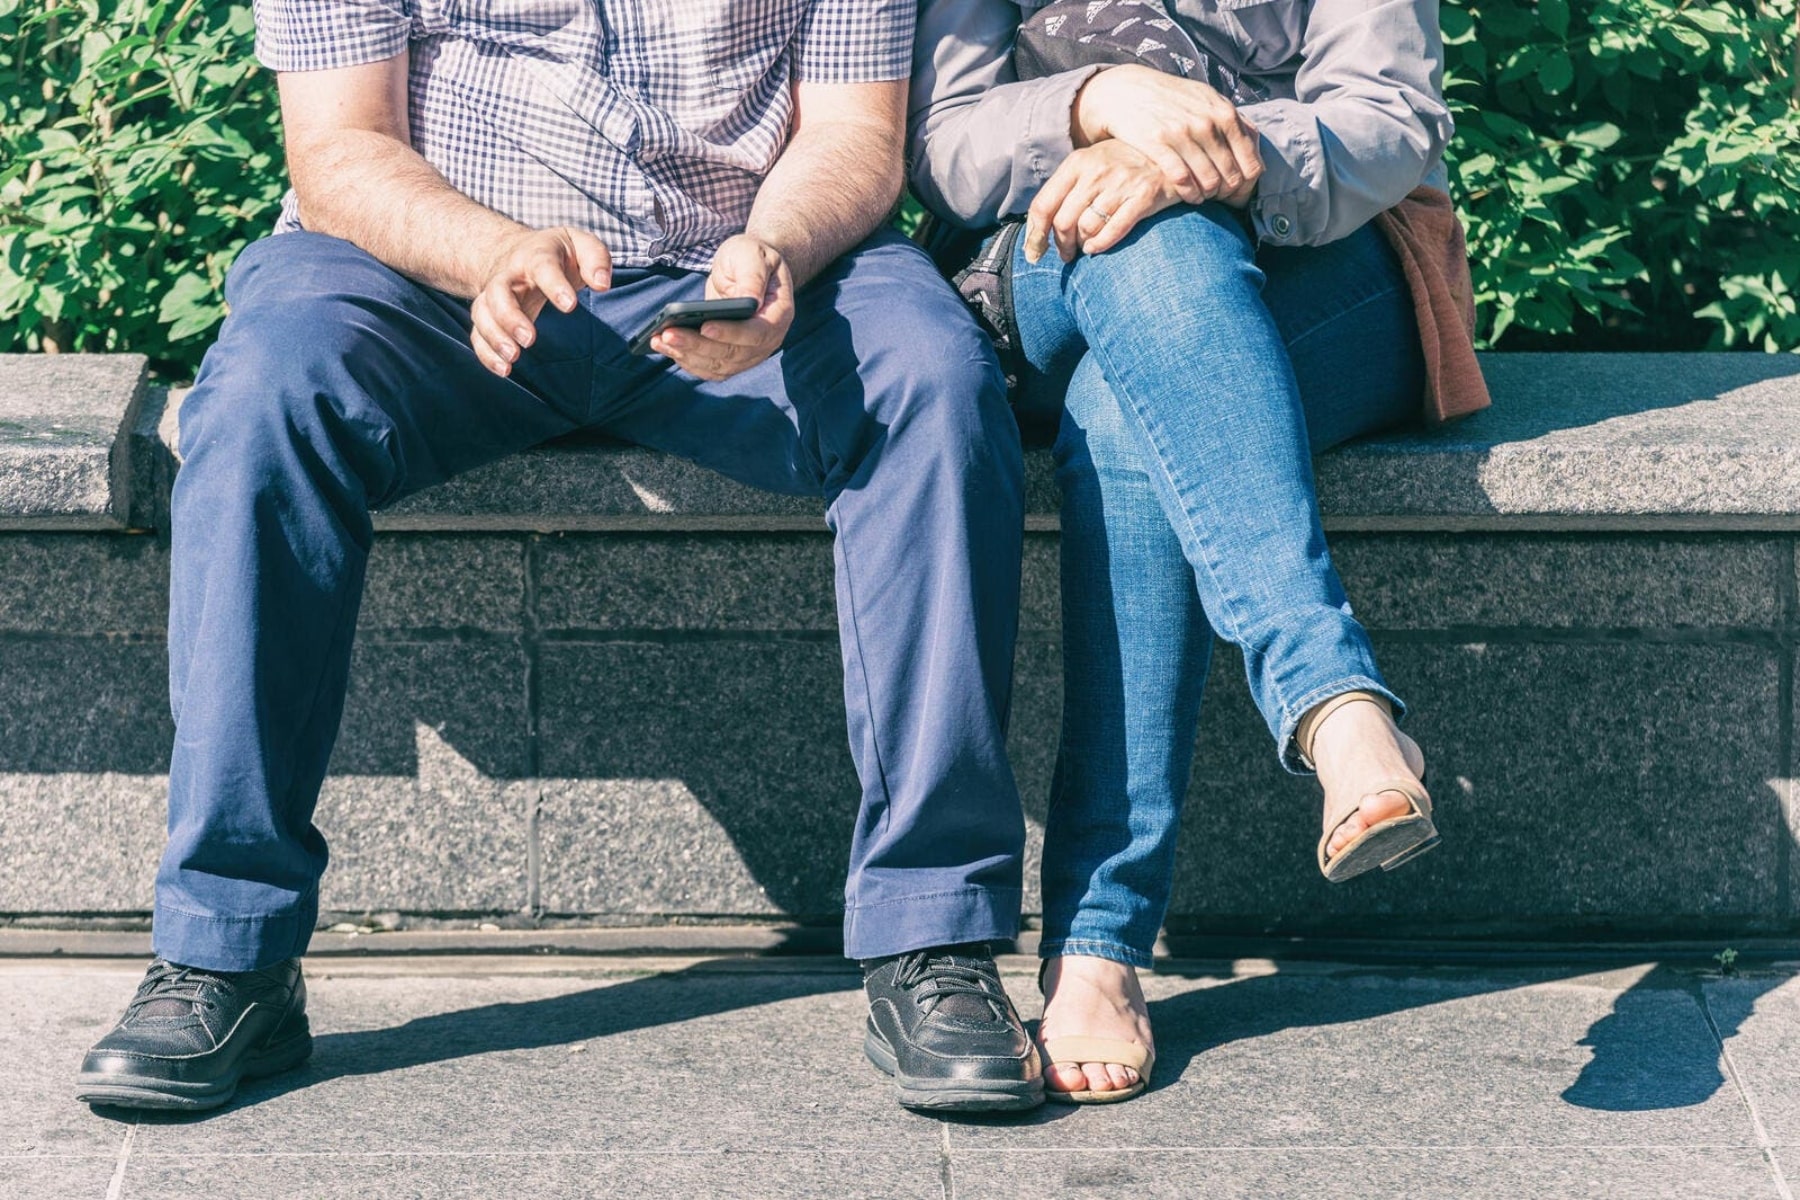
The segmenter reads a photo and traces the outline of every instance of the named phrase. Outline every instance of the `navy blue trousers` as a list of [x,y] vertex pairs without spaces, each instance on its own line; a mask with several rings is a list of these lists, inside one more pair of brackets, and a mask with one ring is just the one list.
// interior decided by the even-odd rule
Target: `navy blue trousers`
[[170,656],[176,739],[171,762],[169,837],[157,879],[153,942],[164,958],[213,970],[251,970],[304,952],[316,920],[327,844],[311,820],[343,711],[351,647],[372,537],[370,513],[410,493],[557,435],[589,428],[685,457],[753,487],[823,497],[833,537],[850,746],[862,787],[846,889],[845,953],[861,959],[950,942],[1011,937],[1018,927],[1023,819],[1004,747],[1016,629],[1023,516],[1021,450],[991,346],[923,254],[896,234],[880,231],[798,294],[796,320],[780,355],[723,383],[703,383],[662,359],[629,356],[626,342],[667,301],[703,298],[704,275],[680,270],[619,271],[609,292],[584,292],[574,314],[545,308],[537,340],[505,380],[482,369],[469,346],[467,304],[411,282],[345,241],[307,232],[274,236],[246,248],[227,279],[230,314],[181,410],[182,465],[173,494]]

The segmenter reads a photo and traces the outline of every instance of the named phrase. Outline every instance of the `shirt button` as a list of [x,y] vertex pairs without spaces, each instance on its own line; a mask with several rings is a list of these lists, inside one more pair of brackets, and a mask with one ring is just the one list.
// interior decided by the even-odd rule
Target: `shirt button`
[[1286,215],[1278,214],[1271,220],[1271,229],[1277,237],[1284,238],[1290,234],[1292,227],[1290,219]]

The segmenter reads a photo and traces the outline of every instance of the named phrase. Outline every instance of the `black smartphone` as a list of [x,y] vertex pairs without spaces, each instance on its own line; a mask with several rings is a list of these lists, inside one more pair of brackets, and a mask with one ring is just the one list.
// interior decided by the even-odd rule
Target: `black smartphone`
[[754,315],[759,307],[759,301],[747,297],[697,301],[678,301],[665,304],[654,320],[633,339],[629,347],[631,354],[644,355],[652,353],[650,342],[657,333],[669,328],[696,328],[712,320],[744,320]]

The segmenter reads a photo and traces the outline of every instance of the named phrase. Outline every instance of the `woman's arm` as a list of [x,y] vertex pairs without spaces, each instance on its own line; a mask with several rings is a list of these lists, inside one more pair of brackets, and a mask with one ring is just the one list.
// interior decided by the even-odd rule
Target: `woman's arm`
[[1072,151],[1071,108],[1076,93],[1097,68],[1023,82],[1017,80],[1011,61],[1012,45],[1022,14],[1013,0],[921,0],[909,118],[910,183],[920,199],[942,217],[972,227],[990,225],[1002,217],[1024,212],[1035,193]]
[[1317,0],[1304,34],[1303,61],[1295,80],[1297,97],[1245,105],[1239,112],[1260,132],[1264,172],[1250,209],[1260,239],[1276,245],[1323,244],[1342,238],[1401,200],[1425,178],[1451,136],[1454,126],[1441,93],[1442,49],[1437,0]]

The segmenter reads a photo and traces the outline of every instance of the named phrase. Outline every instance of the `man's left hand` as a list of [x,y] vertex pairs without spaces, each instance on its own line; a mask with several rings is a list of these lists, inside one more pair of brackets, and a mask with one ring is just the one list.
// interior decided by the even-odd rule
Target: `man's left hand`
[[696,329],[670,329],[656,335],[650,348],[669,357],[685,370],[705,380],[723,380],[765,361],[780,349],[794,317],[794,287],[790,270],[779,250],[743,233],[724,241],[715,257],[706,288],[707,299],[750,297],[761,302],[756,314],[742,321],[711,321]]

